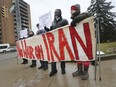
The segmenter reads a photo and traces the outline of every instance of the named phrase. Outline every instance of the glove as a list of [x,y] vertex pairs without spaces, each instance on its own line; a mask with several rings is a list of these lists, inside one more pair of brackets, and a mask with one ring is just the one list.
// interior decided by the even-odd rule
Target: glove
[[76,24],[73,20],[71,23],[71,26],[76,26]]
[[50,26],[50,30],[53,30],[53,28],[54,27]]
[[51,30],[45,26],[44,28],[47,32]]

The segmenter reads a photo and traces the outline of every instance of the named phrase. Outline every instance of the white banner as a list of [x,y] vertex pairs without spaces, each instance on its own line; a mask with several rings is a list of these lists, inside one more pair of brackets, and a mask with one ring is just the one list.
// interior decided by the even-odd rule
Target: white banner
[[79,23],[76,27],[68,26],[61,27],[52,31],[48,32],[44,34],[35,36],[22,40],[16,42],[16,45],[19,59],[20,58],[24,58],[38,60],[53,61],[51,62],[56,61],[72,61],[70,60],[79,61],[87,61],[94,60],[96,56],[96,43],[94,27],[93,21],[93,17],[90,17]]

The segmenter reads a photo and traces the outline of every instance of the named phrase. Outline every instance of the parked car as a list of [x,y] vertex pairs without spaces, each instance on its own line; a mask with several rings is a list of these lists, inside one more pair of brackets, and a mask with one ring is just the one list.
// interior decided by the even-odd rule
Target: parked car
[[11,50],[9,49],[10,45],[8,44],[0,44],[0,52],[6,52]]
[[0,52],[6,53],[5,52],[11,51],[10,46],[9,44],[0,44]]
[[10,45],[8,44],[0,44],[0,53],[11,52],[15,52],[16,51],[16,47],[10,47]]

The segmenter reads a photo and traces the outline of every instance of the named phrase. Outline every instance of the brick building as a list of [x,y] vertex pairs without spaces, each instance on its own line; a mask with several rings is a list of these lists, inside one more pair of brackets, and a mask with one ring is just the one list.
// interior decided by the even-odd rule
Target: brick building
[[22,0],[0,0],[0,43],[9,43],[11,45],[15,45],[15,41],[19,39],[20,37],[20,30],[25,29],[25,28],[29,30],[30,28],[31,30],[31,22],[30,9],[30,5],[25,2]]

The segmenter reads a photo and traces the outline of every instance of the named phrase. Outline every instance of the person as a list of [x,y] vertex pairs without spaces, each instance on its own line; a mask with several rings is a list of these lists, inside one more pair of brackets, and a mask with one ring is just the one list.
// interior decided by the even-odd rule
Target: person
[[[89,16],[93,16],[89,13],[81,13],[80,9],[80,5],[78,4],[74,4],[76,5],[72,5],[71,8],[71,17],[72,21],[71,22],[71,26],[76,26],[77,23],[78,25],[78,23],[86,18],[91,17]],[[89,77],[88,71],[90,63],[90,61],[79,61],[78,60],[77,65],[78,70],[77,70],[71,74],[74,76],[77,76],[82,75],[82,79],[81,77],[82,80],[87,80]]]
[[[46,70],[48,69],[48,61],[44,61],[40,60],[40,62],[41,66],[37,69],[41,69]],[[36,25],[36,26],[38,29],[37,34],[36,32],[37,35],[45,33],[45,30],[42,29],[41,31],[39,28],[39,24]]]
[[[54,19],[52,23],[52,25],[49,30],[46,26],[45,29],[46,31],[50,31],[57,28],[67,25],[68,25],[68,21],[66,19],[62,18],[62,13],[60,9],[56,9],[54,13]],[[57,73],[56,62],[51,62],[51,71],[49,75],[50,77],[56,74]],[[61,61],[61,65],[60,63],[62,74],[65,74],[66,73],[65,68],[65,61]]]
[[[32,68],[36,66],[36,62],[38,62],[36,60],[32,60],[32,64],[29,66]],[[30,37],[34,36],[34,32],[33,31],[29,31],[28,33],[28,37]]]
[[[20,64],[28,64],[28,60],[24,58],[23,57],[23,62]],[[21,38],[19,40],[25,39],[25,37]]]
[[[36,66],[36,60],[32,60],[32,64],[29,66],[32,68]],[[31,37],[35,34],[34,33],[33,31],[29,31],[28,33],[28,37]],[[23,62],[20,64],[28,64],[28,60],[24,58],[23,57]]]

